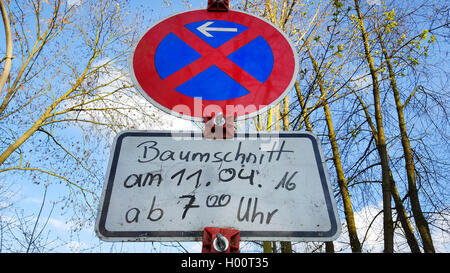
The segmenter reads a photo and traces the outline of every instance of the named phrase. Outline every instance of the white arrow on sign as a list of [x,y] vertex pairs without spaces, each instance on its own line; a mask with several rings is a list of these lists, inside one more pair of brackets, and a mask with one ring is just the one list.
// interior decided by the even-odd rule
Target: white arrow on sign
[[214,31],[221,32],[236,32],[238,31],[237,28],[227,28],[213,27],[209,27],[210,25],[214,23],[215,22],[210,21],[206,22],[197,28],[197,30],[207,37],[213,37],[213,35],[208,32],[210,32]]

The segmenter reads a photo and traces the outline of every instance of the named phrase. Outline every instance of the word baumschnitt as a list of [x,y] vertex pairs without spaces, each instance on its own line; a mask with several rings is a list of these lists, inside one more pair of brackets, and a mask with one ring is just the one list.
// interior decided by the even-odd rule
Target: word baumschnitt
[[181,150],[173,151],[169,149],[165,150],[160,149],[156,140],[141,142],[137,147],[140,151],[139,156],[137,161],[140,163],[144,163],[151,162],[156,160],[163,161],[203,162],[221,163],[224,162],[239,162],[242,164],[248,163],[253,164],[258,164],[269,163],[275,161],[279,161],[283,153],[295,153],[291,150],[285,150],[285,141],[281,140],[281,146],[276,140],[273,144],[272,149],[262,152],[260,147],[258,154],[250,152],[242,152],[242,142],[240,141],[237,146],[236,150],[227,152],[217,151],[219,152],[198,152],[187,150]]

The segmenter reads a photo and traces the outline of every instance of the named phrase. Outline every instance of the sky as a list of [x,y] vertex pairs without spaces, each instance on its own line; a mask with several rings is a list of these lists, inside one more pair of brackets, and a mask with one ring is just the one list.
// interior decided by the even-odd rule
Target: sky
[[[37,226],[38,231],[42,230],[44,235],[50,230],[48,241],[52,247],[52,251],[57,252],[178,252],[182,251],[201,252],[201,243],[197,242],[179,244],[175,243],[154,243],[150,242],[132,243],[127,242],[119,243],[101,242],[95,234],[93,220],[89,225],[83,226],[78,230],[74,230],[75,224],[67,220],[69,216],[67,210],[62,209],[60,200],[64,199],[65,186],[57,183],[50,183],[46,191],[42,185],[14,183],[8,183],[14,179],[9,178],[8,181],[0,181],[1,184],[6,182],[8,194],[8,200],[0,200],[0,212],[5,211],[8,204],[14,203],[14,210],[8,209],[8,213],[0,214],[3,222],[16,221],[17,215],[29,216],[30,221],[34,221],[39,214],[43,198],[46,193],[46,201],[40,215],[41,220]],[[376,204],[357,209],[355,213],[356,222],[364,235],[364,245],[366,251],[375,252],[382,252],[382,216],[377,217],[373,223],[366,221],[381,212],[382,204]],[[194,0],[188,2],[192,5],[188,7],[182,5],[168,4],[172,1],[157,0],[143,1],[133,1],[137,5],[150,5],[152,18],[157,21],[176,13],[187,10],[206,7],[206,0]],[[165,115],[166,127],[154,128],[168,130],[174,129],[199,130],[196,126],[188,121]],[[441,252],[450,252],[450,234],[435,230],[442,233],[435,242],[437,250]],[[341,237],[334,243],[337,250],[349,251],[348,245],[344,242],[347,235],[344,227]],[[241,242],[241,252],[248,252],[261,251],[260,247],[251,243]],[[308,247],[304,244],[295,244],[294,248],[301,251]],[[70,134],[74,136],[81,135],[77,128],[71,128]],[[4,42],[0,39],[0,52],[4,52]],[[409,251],[405,242],[399,244],[404,246],[404,251]],[[367,0],[374,4],[378,4],[380,0]],[[4,37],[3,28],[1,28],[0,36]],[[78,0],[71,0],[68,2],[78,3]],[[154,129],[152,128],[138,128],[142,129]],[[108,162],[104,162],[105,167]]]

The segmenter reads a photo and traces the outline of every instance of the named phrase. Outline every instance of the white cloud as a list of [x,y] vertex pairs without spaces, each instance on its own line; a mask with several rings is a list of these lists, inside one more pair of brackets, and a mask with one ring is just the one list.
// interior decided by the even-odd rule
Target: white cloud
[[381,0],[367,0],[367,4],[370,5],[381,5]]
[[50,218],[49,217],[48,222],[55,230],[63,232],[68,232],[72,230],[73,230],[73,224],[69,222],[65,222],[55,218]]
[[[364,207],[360,210],[354,212],[354,216],[357,227],[359,239],[363,247],[363,252],[376,253],[383,253],[384,248],[383,220],[382,207],[381,203],[376,206],[372,205]],[[450,234],[448,226],[449,220],[448,218],[434,221],[434,226],[430,226],[433,242],[436,252],[450,252]],[[396,227],[394,235],[394,252],[411,252],[406,240],[402,227]],[[351,252],[347,229],[345,225],[345,220],[342,220],[343,226],[341,235],[334,243],[336,251]],[[411,224],[415,230],[414,219],[410,217]],[[396,214],[393,210],[393,218],[396,219]],[[418,240],[420,241],[420,236],[416,234]]]
[[5,215],[0,215],[0,225],[7,226],[9,226],[13,227],[19,224],[17,219],[16,218]]
[[241,241],[240,244],[240,252],[247,253],[257,253],[262,251],[262,247],[259,245],[252,242]]
[[[382,253],[384,249],[383,217],[382,208],[382,203],[375,205],[369,205],[358,211],[353,212],[360,242],[362,244],[363,252],[376,253]],[[410,252],[410,250],[401,227],[396,227],[394,235],[394,252]],[[347,252],[351,251],[349,244],[348,232],[346,227],[343,227],[340,239],[341,241],[335,245],[337,249],[342,248]],[[396,215],[393,211],[393,218],[396,219]],[[345,220],[341,221],[345,224]]]
[[68,6],[79,5],[81,4],[81,0],[68,0],[67,3]]
[[32,203],[33,204],[42,204],[42,199],[30,197],[28,198],[26,198],[25,201],[28,202]]
[[383,252],[384,247],[383,238],[383,217],[380,206],[367,206],[356,212],[354,215],[359,237],[361,242],[363,246],[364,251],[369,252]]
[[66,247],[70,252],[74,253],[78,253],[82,251],[84,249],[88,247],[88,245],[87,244],[83,242],[71,241],[66,246]]
[[187,249],[189,253],[201,253],[202,251],[202,243],[193,243],[190,248]]
[[446,253],[450,252],[450,228],[449,230],[450,216],[447,214],[442,214],[441,217],[444,217],[437,220],[433,221],[433,226],[430,226],[430,230],[432,235],[433,242],[435,249],[436,252]]

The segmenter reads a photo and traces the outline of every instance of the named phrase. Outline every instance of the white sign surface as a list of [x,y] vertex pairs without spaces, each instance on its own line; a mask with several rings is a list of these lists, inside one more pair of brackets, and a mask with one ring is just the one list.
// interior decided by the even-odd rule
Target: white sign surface
[[332,241],[340,234],[340,224],[333,195],[331,190],[326,166],[318,139],[310,133],[277,133],[237,134],[234,139],[220,140],[209,140],[202,138],[202,134],[189,132],[175,133],[164,131],[124,131],[116,137],[113,145],[96,226],[97,236],[106,241],[188,241],[201,240],[203,229],[207,226],[238,229],[242,240]]

